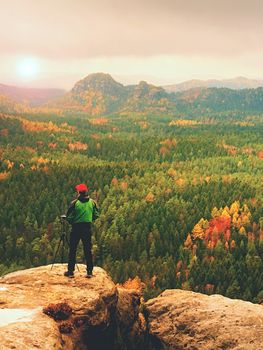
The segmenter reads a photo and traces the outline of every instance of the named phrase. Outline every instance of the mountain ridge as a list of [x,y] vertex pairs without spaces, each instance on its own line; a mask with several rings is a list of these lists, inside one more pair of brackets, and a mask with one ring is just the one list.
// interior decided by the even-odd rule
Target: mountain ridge
[[236,90],[263,87],[263,80],[249,79],[245,77],[240,76],[235,78],[229,79],[210,79],[206,80],[194,79],[189,80],[176,84],[172,84],[161,86],[168,92],[179,92],[188,90],[194,88],[198,88],[202,87],[207,88],[211,87],[220,88],[228,88]]
[[[47,99],[47,95],[41,97],[43,102],[35,111],[44,111],[46,112],[54,110],[73,113],[77,112],[84,113],[91,116],[97,116],[115,114],[137,113],[150,114],[180,114],[184,116],[197,117],[205,114],[237,111],[241,113],[259,113],[263,112],[263,87],[244,89],[232,89],[225,87],[194,87],[190,89],[174,92],[167,92],[163,87],[154,85],[144,81],[139,82],[137,85],[124,85],[114,80],[110,74],[102,73],[92,73],[75,83],[71,90],[62,94],[61,90],[57,91],[28,89],[26,92],[34,92],[39,98],[39,94],[42,90],[47,94],[51,93],[52,99]],[[13,107],[11,96],[3,95],[9,99],[2,98],[3,103],[0,102],[0,111],[5,112],[12,113],[12,108],[17,113],[17,106]],[[36,107],[26,103],[24,112],[28,112],[28,107]],[[15,102],[20,104],[19,111],[22,109],[22,102]],[[242,79],[248,80],[245,78],[237,78],[241,84]],[[56,98],[53,93],[58,94]],[[0,86],[0,94],[1,96],[1,84]],[[19,94],[22,91],[18,89]]]
[[191,115],[208,113],[213,112],[223,112],[237,110],[241,112],[263,112],[263,87],[248,89],[236,90],[224,87],[215,88],[197,87],[188,90],[169,93],[162,87],[153,85],[143,81],[136,85],[130,85],[126,86],[114,80],[109,74],[101,73],[94,73],[77,82],[71,90],[59,99],[47,104],[49,108],[57,108],[69,111],[78,111],[85,112],[91,115],[105,115],[115,113],[120,114],[129,112],[142,113],[162,114],[179,113]]

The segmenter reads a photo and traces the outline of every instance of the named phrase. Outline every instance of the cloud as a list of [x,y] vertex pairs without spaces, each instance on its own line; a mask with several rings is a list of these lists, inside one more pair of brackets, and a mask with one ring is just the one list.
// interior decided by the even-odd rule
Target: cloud
[[0,31],[1,53],[32,55],[54,59],[65,59],[90,58],[100,56],[106,57],[127,56],[182,55],[235,56],[246,54],[252,52],[256,54],[262,52],[261,44],[263,36],[262,14],[263,10],[263,2],[254,0],[247,1],[233,0],[214,1],[210,0],[146,0],[142,1],[98,0],[49,0],[42,1],[30,0],[0,0],[1,4],[0,23]]

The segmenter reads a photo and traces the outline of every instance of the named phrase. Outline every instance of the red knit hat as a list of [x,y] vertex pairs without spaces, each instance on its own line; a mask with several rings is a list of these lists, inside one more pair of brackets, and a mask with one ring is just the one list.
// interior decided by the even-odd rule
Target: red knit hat
[[75,186],[75,189],[80,192],[87,192],[88,191],[88,187],[84,184],[79,184]]

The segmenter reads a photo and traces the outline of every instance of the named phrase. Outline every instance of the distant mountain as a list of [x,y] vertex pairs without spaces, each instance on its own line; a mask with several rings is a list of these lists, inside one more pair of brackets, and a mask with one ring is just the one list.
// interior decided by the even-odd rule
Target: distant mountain
[[21,103],[27,104],[33,107],[43,104],[52,99],[55,99],[64,94],[66,90],[58,89],[46,89],[30,88],[26,88],[1,84],[0,85],[0,95],[6,96],[16,102]]
[[54,101],[47,104],[48,107],[65,109],[69,111],[81,111],[86,112],[91,115],[100,115],[114,113],[118,113],[127,111],[131,112],[160,111],[167,111],[173,104],[173,102],[169,100],[169,95],[163,88],[152,85],[145,82],[141,82],[137,85],[133,85],[125,86],[115,81],[109,74],[99,73],[94,73],[77,82],[71,91]]
[[206,87],[204,88],[214,87],[219,88],[223,87],[237,90],[240,89],[249,89],[261,87],[263,86],[263,81],[258,80],[248,79],[244,77],[235,77],[237,78],[222,80],[191,80],[176,84],[164,86],[162,87],[168,92],[176,92],[185,91],[193,88]]
[[47,104],[47,107],[70,111],[78,111],[85,112],[90,115],[102,115],[132,112],[141,113],[179,113],[186,114],[191,116],[208,114],[212,112],[240,111],[241,112],[263,112],[263,88],[237,90],[226,88],[195,88],[185,91],[174,93],[169,93],[162,88],[147,83],[143,81],[136,85],[125,86],[115,81],[109,74],[100,73],[96,73],[88,76],[76,83],[72,90],[61,97]]
[[[263,113],[263,87],[246,89],[214,88],[200,87],[187,90],[169,93],[161,87],[155,86],[142,81],[137,85],[130,85],[126,86],[114,80],[109,74],[99,73],[94,73],[77,82],[71,90],[61,95],[64,90],[34,89],[24,89],[12,87],[0,86],[0,111],[8,113],[23,111],[28,112],[30,109],[27,103],[20,103],[15,101],[21,101],[23,97],[28,96],[27,101],[31,101],[31,106],[35,106],[43,100],[41,107],[46,111],[54,109],[69,112],[83,112],[88,115],[95,116],[114,114],[138,113],[157,114],[173,114],[191,118],[204,115],[208,116],[212,113],[217,113],[233,111],[238,112],[238,116],[244,113]],[[53,98],[46,103],[46,100],[49,96]],[[241,77],[239,80],[235,80],[237,87],[237,81],[242,82]],[[5,95],[1,94],[1,89],[5,91]],[[56,94],[60,96],[54,98]],[[8,97],[12,95],[12,99]]]

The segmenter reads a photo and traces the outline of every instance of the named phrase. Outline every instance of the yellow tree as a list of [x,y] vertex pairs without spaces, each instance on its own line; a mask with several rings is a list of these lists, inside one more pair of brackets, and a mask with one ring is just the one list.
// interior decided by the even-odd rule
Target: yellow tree
[[217,207],[214,207],[212,210],[211,215],[213,218],[218,217],[220,216],[220,212]]
[[238,213],[240,207],[240,203],[237,201],[235,201],[235,202],[231,204],[230,209],[230,214],[232,215],[236,213]]
[[189,249],[192,247],[193,243],[191,237],[191,236],[192,235],[188,234],[187,238],[184,243],[184,246]]
[[192,231],[193,237],[195,239],[199,238],[200,239],[204,239],[204,230],[200,224],[198,222],[194,227]]

